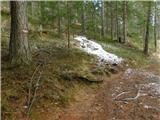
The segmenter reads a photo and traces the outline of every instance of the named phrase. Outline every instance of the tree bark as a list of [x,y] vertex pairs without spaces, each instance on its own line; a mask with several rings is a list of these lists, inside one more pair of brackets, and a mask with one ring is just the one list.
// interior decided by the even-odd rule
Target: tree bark
[[67,25],[67,30],[68,44],[68,48],[70,48],[70,12],[69,1],[67,1],[67,20],[68,18]]
[[12,64],[29,64],[29,63],[31,60],[31,56],[29,44],[28,39],[28,27],[27,10],[27,2],[25,1],[12,1],[10,2],[11,10],[11,27],[10,38],[9,51],[10,59]]
[[83,0],[82,3],[82,17],[81,15],[82,23],[82,33],[85,34],[86,33],[85,22],[85,18],[86,20],[85,15],[85,4]]
[[145,38],[144,43],[144,54],[148,55],[148,47],[149,33],[149,26],[150,22],[151,8],[151,3],[149,0],[148,4],[148,8],[147,17],[146,30]]
[[111,0],[110,4],[111,16],[111,39],[112,41],[114,36],[113,33],[113,7],[112,9],[113,5],[112,6],[113,2]]
[[61,35],[61,16],[60,5],[60,1],[58,1],[58,36],[60,39]]
[[104,1],[102,0],[101,3],[101,34],[103,38],[105,32],[104,23]]
[[108,12],[110,8],[108,6],[108,2],[105,2],[105,34],[107,35],[109,32],[109,18],[108,15],[109,17]]
[[31,7],[32,15],[31,13],[32,17],[34,17],[35,13],[34,15],[35,7],[35,1],[32,1],[31,3]]
[[119,25],[118,12],[118,1],[116,1],[116,30],[117,38],[117,42],[119,39]]
[[[89,15],[90,13],[90,17],[88,16],[87,16],[89,20],[90,18],[92,23],[93,23],[91,27],[92,28],[88,27],[87,33],[88,32],[90,31],[93,35],[93,39],[96,39],[97,34],[101,32],[99,32],[97,31],[98,27],[96,23],[96,17],[97,19],[96,10],[94,6],[92,6],[90,11],[91,12],[87,14]],[[94,5],[93,2],[92,5]],[[88,3],[89,3],[89,2],[88,1]]]
[[157,36],[156,32],[157,32],[156,28],[157,22],[157,6],[155,1],[155,9],[154,13],[155,11],[154,16],[154,35],[155,47],[155,51],[157,51]]
[[[160,24],[158,24],[157,31],[157,38],[160,39]],[[157,13],[157,21],[160,21],[160,14],[159,16],[160,13]]]
[[40,6],[40,24],[39,28],[40,32],[41,40],[43,40],[43,36],[42,35],[44,23],[43,22],[44,18],[44,14],[43,10],[45,9],[44,5],[45,7],[45,2],[44,1],[40,1],[39,4],[40,4],[39,8]]
[[126,43],[127,41],[127,1],[123,1],[123,42]]

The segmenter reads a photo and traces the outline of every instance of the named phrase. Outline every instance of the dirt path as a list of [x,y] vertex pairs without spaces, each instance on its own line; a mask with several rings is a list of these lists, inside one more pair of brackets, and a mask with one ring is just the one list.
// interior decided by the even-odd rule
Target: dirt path
[[[103,84],[99,89],[95,90],[91,89],[92,88],[84,89],[80,90],[75,99],[76,99],[75,102],[71,103],[72,104],[65,108],[60,112],[59,113],[55,119],[55,117],[50,120],[52,120],[56,119],[57,120],[160,120],[160,61],[159,63],[160,57],[159,59],[160,53],[160,48],[159,46],[157,52],[154,56],[156,56],[155,57],[153,61],[149,67],[144,70],[140,69],[127,69],[124,73],[124,71],[117,74],[112,75],[112,77],[109,77],[105,79]],[[159,40],[158,45],[160,46],[160,42]]]
[[[111,85],[114,80],[118,80],[122,73],[120,73],[116,75],[113,75],[111,79],[110,78],[106,78],[104,83],[102,87],[95,91],[94,90],[89,88],[87,90],[82,89],[76,97],[76,101],[68,107],[64,109],[60,115],[59,116],[58,120],[95,120],[102,120],[102,116],[103,113],[106,112],[107,109],[104,109],[104,104],[103,102],[107,101],[107,104],[105,103],[108,107],[111,107],[110,104],[111,103],[109,98],[110,98],[110,94],[105,94],[104,96],[104,93],[109,93],[111,86]],[[100,118],[98,118],[100,114],[101,116]],[[106,99],[107,97],[107,100]]]
[[124,74],[123,72],[122,72],[118,74],[114,75],[110,78],[106,78],[104,82],[103,86],[96,91],[92,91],[94,90],[88,88],[87,90],[82,89],[76,97],[76,101],[59,113],[57,120],[159,120],[160,118],[160,77],[158,72],[160,67],[160,64],[158,63],[155,68],[155,64],[153,64],[153,70],[149,70],[153,72],[148,72],[144,70],[136,69],[127,69]]

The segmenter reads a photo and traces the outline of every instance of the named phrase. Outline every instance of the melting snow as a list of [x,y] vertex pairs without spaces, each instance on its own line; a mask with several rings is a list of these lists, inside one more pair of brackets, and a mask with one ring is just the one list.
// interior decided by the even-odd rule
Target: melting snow
[[127,80],[142,79],[140,80],[146,82],[142,84],[136,84],[135,87],[139,89],[141,94],[144,93],[145,93],[151,96],[160,97],[160,76],[156,75],[154,75],[154,74],[143,70],[137,69],[129,69],[131,68],[127,69],[123,77],[123,79]]
[[78,36],[73,39],[77,40],[80,44],[80,49],[81,49],[86,52],[90,54],[96,55],[98,58],[100,63],[105,62],[107,62],[113,64],[117,64],[121,63],[123,59],[111,53],[107,52],[103,49],[101,45],[93,41],[87,39],[86,37],[82,36]]

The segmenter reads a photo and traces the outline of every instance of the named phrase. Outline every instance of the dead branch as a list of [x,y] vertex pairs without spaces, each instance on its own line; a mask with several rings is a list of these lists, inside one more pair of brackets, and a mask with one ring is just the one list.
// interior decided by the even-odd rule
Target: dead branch
[[141,96],[139,91],[141,90],[138,90],[137,95],[134,97],[133,97],[122,99],[126,101],[135,100],[139,98]]
[[29,115],[34,102],[36,97],[37,91],[39,86],[39,82],[41,77],[41,71],[39,77],[40,78],[38,78],[36,83],[35,86],[34,92],[32,100],[31,100],[29,105],[28,108],[27,115]]
[[31,92],[33,79],[38,70],[41,65],[40,63],[36,68],[32,75],[31,79],[30,80],[28,94],[28,106],[29,106],[31,98]]
[[[139,91],[138,89],[137,95],[135,97],[125,98],[121,100],[115,100],[118,101],[130,101],[135,100],[142,96],[145,96],[147,94],[142,94],[140,89]],[[121,93],[121,95],[122,95],[122,94]]]
[[129,91],[127,92],[123,92],[119,94],[114,98],[113,99],[115,100],[120,96],[131,92]]

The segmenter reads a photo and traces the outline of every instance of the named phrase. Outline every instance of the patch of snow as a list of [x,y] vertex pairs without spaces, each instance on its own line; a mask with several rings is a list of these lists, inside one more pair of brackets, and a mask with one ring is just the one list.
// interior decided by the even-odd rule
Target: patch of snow
[[160,84],[156,83],[149,83],[147,84],[139,84],[139,86],[143,92],[147,92],[146,93],[151,95],[154,96],[160,96]]
[[154,74],[146,71],[145,70],[135,69],[127,69],[125,72],[124,77],[123,75],[123,79],[128,80],[141,79],[141,81],[145,82],[142,84],[136,84],[135,87],[140,90],[141,97],[143,95],[141,94],[146,94],[152,97],[156,97],[159,98],[160,96],[160,76]]
[[145,81],[152,82],[154,82],[160,84],[160,76],[154,74],[141,69],[134,69],[128,68],[125,72],[123,78],[129,80],[132,78],[138,77],[139,78],[145,78]]
[[78,41],[80,45],[80,49],[81,49],[89,54],[92,54],[97,56],[100,63],[104,63],[105,62],[113,64],[117,64],[121,63],[123,59],[111,53],[107,52],[103,49],[101,45],[93,41],[87,39],[86,37],[82,36],[78,36],[74,38],[74,39]]

